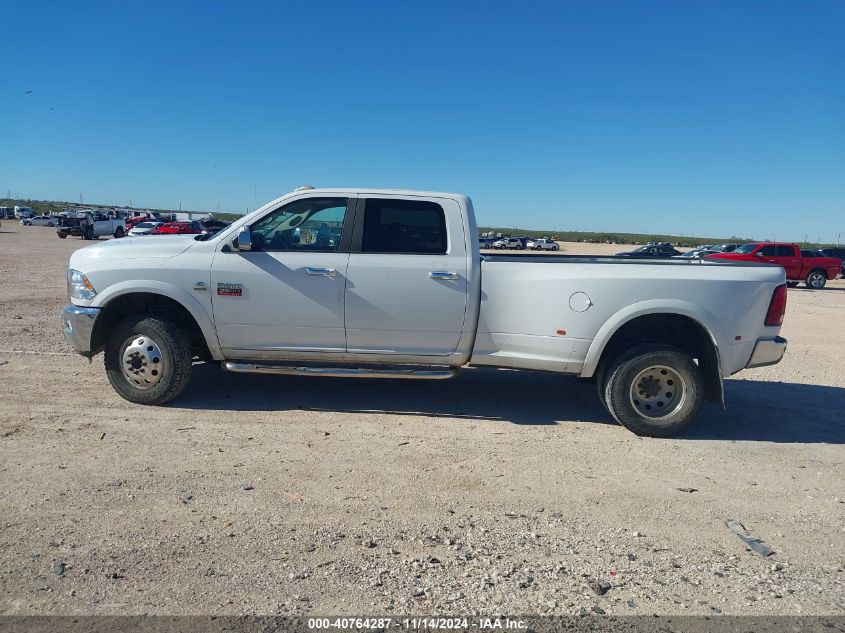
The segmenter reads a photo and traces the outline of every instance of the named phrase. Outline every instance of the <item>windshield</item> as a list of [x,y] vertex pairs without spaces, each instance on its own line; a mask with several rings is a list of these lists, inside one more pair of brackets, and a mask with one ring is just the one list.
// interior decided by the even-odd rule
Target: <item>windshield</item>
[[750,254],[760,245],[756,243],[751,243],[740,246],[736,248],[735,253],[744,254]]
[[157,223],[151,222],[143,222],[136,225],[136,228],[151,228],[157,225]]

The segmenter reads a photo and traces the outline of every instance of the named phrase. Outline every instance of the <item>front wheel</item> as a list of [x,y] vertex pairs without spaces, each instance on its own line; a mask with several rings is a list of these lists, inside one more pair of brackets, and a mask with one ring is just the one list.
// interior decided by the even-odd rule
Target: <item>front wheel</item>
[[110,383],[120,396],[133,403],[152,405],[163,404],[177,397],[186,386],[190,378],[192,366],[192,354],[187,335],[173,323],[157,317],[146,315],[138,315],[122,321],[113,331],[107,343],[105,354],[105,367]]
[[825,287],[826,281],[826,275],[820,271],[816,270],[809,273],[805,281],[805,284],[808,289],[821,289]]
[[114,237],[117,238],[122,238],[124,235],[124,231],[122,227],[117,227],[117,228],[114,233]]
[[62,233],[58,233],[58,237],[61,239],[66,239],[67,235],[68,234]]
[[609,412],[621,424],[639,436],[670,437],[681,432],[693,422],[703,402],[704,386],[701,371],[690,355],[679,349],[665,344],[649,343],[634,347],[613,360],[607,370],[604,391],[604,399]]

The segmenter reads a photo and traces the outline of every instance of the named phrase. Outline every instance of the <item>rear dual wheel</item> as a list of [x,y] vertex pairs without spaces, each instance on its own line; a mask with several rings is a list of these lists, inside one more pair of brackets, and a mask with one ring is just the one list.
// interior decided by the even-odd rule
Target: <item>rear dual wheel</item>
[[672,346],[655,343],[647,343],[628,349],[606,363],[596,375],[600,398],[608,411],[614,419],[637,435],[657,437],[671,437],[681,432],[693,422],[703,404],[704,386],[701,370],[689,354]]

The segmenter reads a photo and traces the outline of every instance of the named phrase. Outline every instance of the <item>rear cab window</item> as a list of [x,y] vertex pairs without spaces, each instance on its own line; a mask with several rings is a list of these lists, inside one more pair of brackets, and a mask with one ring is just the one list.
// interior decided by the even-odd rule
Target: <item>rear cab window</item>
[[367,198],[365,202],[361,249],[365,253],[379,253],[435,255],[447,253],[448,245],[445,211],[441,205],[433,201],[396,199]]

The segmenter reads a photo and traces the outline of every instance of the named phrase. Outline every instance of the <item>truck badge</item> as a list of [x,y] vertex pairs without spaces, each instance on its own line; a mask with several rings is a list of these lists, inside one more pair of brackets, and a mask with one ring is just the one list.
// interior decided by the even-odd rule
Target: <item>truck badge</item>
[[229,296],[238,297],[242,296],[243,290],[242,284],[230,283],[217,283],[217,294],[220,296]]

